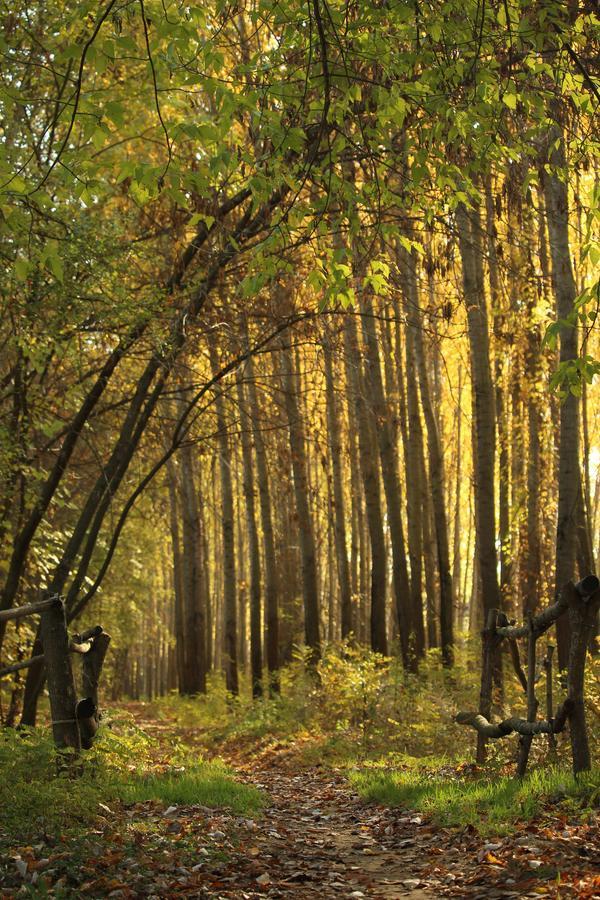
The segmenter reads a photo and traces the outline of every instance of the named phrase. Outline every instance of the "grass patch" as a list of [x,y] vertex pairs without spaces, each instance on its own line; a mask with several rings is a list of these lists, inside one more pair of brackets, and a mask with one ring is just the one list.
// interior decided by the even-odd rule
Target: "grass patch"
[[83,753],[77,763],[79,778],[61,770],[50,732],[46,729],[24,730],[0,729],[0,810],[0,845],[22,844],[47,836],[75,836],[83,834],[103,812],[100,804],[110,804],[114,801],[133,803],[153,800],[169,805],[201,805],[214,808],[223,808],[250,816],[260,811],[264,804],[263,795],[256,788],[237,782],[232,772],[221,762],[203,760],[175,741],[166,768],[162,748],[130,719],[122,715],[111,727],[103,726],[92,750]]
[[125,802],[131,803],[154,800],[170,805],[200,805],[215,808],[224,808],[238,814],[249,815],[255,814],[263,808],[265,802],[264,797],[258,789],[236,781],[232,773],[221,763],[214,760],[194,764],[191,768],[169,769],[163,772],[135,776],[123,783],[119,791],[120,798]]
[[513,778],[494,774],[486,776],[466,776],[455,770],[454,777],[446,770],[420,766],[384,772],[381,768],[362,768],[349,773],[349,780],[362,797],[389,806],[401,806],[423,813],[440,826],[459,827],[471,826],[483,834],[501,834],[510,832],[516,821],[530,820],[542,813],[545,806],[551,801],[554,815],[559,807],[564,811],[580,813],[597,805],[600,797],[600,769],[576,779],[564,770],[552,768],[534,771],[521,782]]

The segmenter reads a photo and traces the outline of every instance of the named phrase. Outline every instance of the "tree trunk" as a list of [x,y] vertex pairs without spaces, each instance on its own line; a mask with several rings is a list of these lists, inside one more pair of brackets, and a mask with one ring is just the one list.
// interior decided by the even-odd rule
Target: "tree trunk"
[[79,727],[76,715],[76,695],[70,656],[64,602],[43,611],[41,615],[41,634],[44,651],[44,659],[47,676],[54,741],[58,749],[69,748],[78,751],[81,747]]
[[[363,392],[357,330],[353,314],[349,313],[344,318],[344,339],[346,372],[349,394],[353,404],[358,434],[359,460],[365,497],[366,515],[371,547],[371,589],[370,640],[372,649],[377,652],[387,654],[386,615],[386,558],[380,492],[379,476],[376,463],[374,442],[367,414],[365,398]],[[405,633],[406,642],[409,636]]]
[[[225,629],[224,636],[225,670],[227,691],[235,695],[239,693],[238,674],[237,622],[237,594],[234,519],[233,489],[231,468],[232,460],[224,400],[221,387],[217,387],[215,401],[221,493],[222,548],[223,552],[223,586]],[[209,346],[211,366],[215,375],[219,369],[219,362],[214,341],[209,339]]]
[[290,346],[282,344],[280,355],[282,372],[282,384],[289,431],[289,437],[292,462],[294,489],[301,551],[303,588],[305,642],[312,652],[312,660],[316,661],[320,655],[319,597],[318,592],[317,563],[313,524],[310,510],[306,445],[303,422],[300,413],[296,388],[296,380],[293,368],[293,356]]
[[422,322],[415,321],[415,316],[419,314],[421,308],[416,273],[416,261],[414,253],[403,252],[402,259],[405,270],[409,316],[408,320],[418,373],[421,392],[421,399],[426,426],[429,461],[430,491],[434,517],[440,590],[440,631],[443,663],[447,666],[452,666],[454,637],[453,628],[453,615],[454,597],[450,564],[448,527],[445,497],[446,493],[445,470],[437,417],[434,408],[422,330]]
[[340,591],[341,611],[341,635],[343,641],[353,632],[352,600],[346,533],[346,519],[343,483],[341,429],[335,386],[330,335],[326,335],[322,345],[325,369],[326,401],[327,422],[333,492],[333,513],[337,567]]
[[182,519],[182,552],[183,624],[185,641],[184,658],[184,677],[179,691],[187,696],[206,692],[205,626],[201,568],[201,556],[199,518],[193,466],[192,446],[185,443],[179,451],[181,470],[179,483]]
[[[472,378],[473,412],[473,442],[476,540],[479,576],[481,580],[484,621],[488,622],[491,611],[500,608],[500,591],[498,586],[495,523],[495,402],[490,363],[488,320],[484,287],[480,219],[477,210],[468,210],[462,202],[457,208],[456,217],[462,263],[463,286],[467,312]],[[484,758],[485,750],[485,739],[478,735],[478,759]],[[501,656],[495,651],[494,668],[499,682],[501,669]],[[480,713],[489,719],[490,709],[480,708]]]
[[[421,461],[423,457],[423,435],[417,384],[417,365],[415,353],[414,320],[410,307],[413,302],[412,291],[405,282],[405,293],[406,297],[405,310],[407,314],[405,332],[406,366],[405,364],[407,410],[408,416],[407,443],[404,448],[404,455],[406,475],[407,510],[407,525],[410,566],[410,599],[414,638],[414,651],[418,659],[423,655],[424,643],[422,581],[423,533],[423,513],[422,500]],[[406,279],[410,279],[410,272],[405,268]]]
[[167,465],[167,477],[170,507],[170,526],[172,550],[172,575],[174,599],[174,629],[178,690],[182,693],[185,680],[185,647],[184,612],[181,549],[179,522],[179,512],[177,498],[178,491],[176,462],[172,458]]
[[[578,510],[581,500],[580,440],[579,436],[580,418],[578,397],[570,392],[560,406],[560,427],[558,489],[558,517],[557,521],[555,587],[557,593],[565,583],[574,578],[577,549],[578,523]],[[552,282],[556,303],[556,317],[564,322],[572,312],[577,293],[569,248],[568,184],[558,175],[566,169],[565,146],[560,121],[560,109],[557,102],[552,109],[556,123],[549,131],[550,164],[559,170],[559,174],[543,172],[543,183],[548,227]],[[578,358],[578,330],[575,324],[562,324],[560,328],[560,364]],[[558,666],[563,671],[568,666],[569,642],[567,619],[563,617],[563,625],[557,627]]]
[[246,367],[251,416],[253,425],[254,445],[263,541],[265,592],[266,657],[270,680],[270,690],[278,693],[279,685],[277,674],[279,664],[278,581],[269,479],[266,452],[261,425],[261,417],[256,386],[253,357],[249,357]]
[[262,696],[262,656],[260,548],[255,506],[255,491],[251,441],[252,423],[247,407],[243,380],[237,382],[238,402],[240,413],[243,468],[243,488],[246,505],[246,521],[249,549],[250,577],[250,652],[252,689],[253,697]]

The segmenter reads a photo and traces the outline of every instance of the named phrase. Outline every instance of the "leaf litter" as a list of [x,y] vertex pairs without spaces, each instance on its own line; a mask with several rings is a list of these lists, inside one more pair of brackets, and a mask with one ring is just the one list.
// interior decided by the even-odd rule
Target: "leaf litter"
[[492,840],[482,838],[472,826],[461,829],[440,827],[408,809],[388,808],[361,799],[353,792],[342,771],[304,763],[288,746],[267,749],[257,754],[229,754],[240,781],[256,786],[268,795],[268,805],[256,819],[198,805],[175,806],[154,802],[101,804],[95,829],[79,841],[42,836],[34,846],[14,847],[0,862],[0,897],[75,897],[148,898],[203,897],[276,900],[280,898],[409,898],[424,900],[437,897],[500,898],[547,897],[600,898],[600,815],[585,822],[549,811],[536,822],[523,824],[515,834]]

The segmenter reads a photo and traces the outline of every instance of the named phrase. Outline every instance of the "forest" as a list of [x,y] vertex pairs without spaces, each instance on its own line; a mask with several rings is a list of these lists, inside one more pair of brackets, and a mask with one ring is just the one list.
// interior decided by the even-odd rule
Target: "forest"
[[0,896],[5,897],[385,898],[600,897],[600,405],[595,382],[600,369],[600,9],[596,0],[74,0],[0,0],[0,539]]

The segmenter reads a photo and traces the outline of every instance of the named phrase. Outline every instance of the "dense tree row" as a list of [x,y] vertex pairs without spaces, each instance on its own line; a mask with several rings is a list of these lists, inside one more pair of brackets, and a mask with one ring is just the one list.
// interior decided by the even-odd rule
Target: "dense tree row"
[[[9,274],[2,287],[0,407],[2,609],[44,590],[65,594],[71,622],[101,607],[119,633],[114,682],[117,693],[205,692],[210,670],[224,670],[228,690],[238,691],[240,669],[250,669],[254,693],[277,688],[277,670],[300,642],[317,658],[325,642],[357,639],[383,654],[397,652],[412,671],[428,648],[438,648],[447,667],[460,632],[479,629],[489,608],[531,613],[579,570],[592,571],[599,498],[593,379],[598,276],[598,20],[592,5],[520,2],[416,4],[271,4],[265,1],[241,6],[145,3],[18,4],[3,12],[1,252]],[[40,649],[36,636],[24,627],[1,635],[5,664]],[[45,672],[37,664],[28,668],[23,719],[32,723]],[[8,717],[14,719],[22,686],[18,675]],[[559,663],[566,663],[567,635],[560,635]]]

